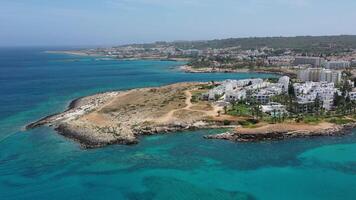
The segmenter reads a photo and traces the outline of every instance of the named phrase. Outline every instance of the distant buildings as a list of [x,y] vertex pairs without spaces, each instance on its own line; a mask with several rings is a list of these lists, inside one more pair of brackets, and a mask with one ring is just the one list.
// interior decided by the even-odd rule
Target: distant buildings
[[325,63],[325,59],[318,57],[311,57],[297,56],[294,61],[294,65],[311,65],[313,67],[320,67],[324,65]]
[[271,56],[267,58],[267,63],[268,65],[277,66],[290,66],[292,62],[293,64],[294,58],[293,56]]
[[305,69],[298,71],[297,78],[300,80],[305,82],[310,81],[317,82],[322,81],[330,83],[334,83],[336,84],[340,82],[342,78],[342,72],[340,71],[326,69],[320,68],[309,68]]
[[328,69],[341,69],[339,70],[345,69],[350,67],[350,62],[348,61],[329,61],[325,63],[325,67]]
[[202,50],[194,49],[190,49],[186,50],[181,50],[183,54],[183,55],[190,56],[199,56],[203,55],[203,51]]

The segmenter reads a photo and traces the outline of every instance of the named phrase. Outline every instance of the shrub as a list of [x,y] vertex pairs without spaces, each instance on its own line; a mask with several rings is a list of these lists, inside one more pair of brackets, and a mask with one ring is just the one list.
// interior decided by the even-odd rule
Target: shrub
[[224,120],[223,123],[225,125],[230,125],[231,123],[232,122],[228,120]]
[[343,118],[335,117],[332,118],[328,120],[331,124],[332,123],[340,125],[347,124],[353,122],[352,120]]

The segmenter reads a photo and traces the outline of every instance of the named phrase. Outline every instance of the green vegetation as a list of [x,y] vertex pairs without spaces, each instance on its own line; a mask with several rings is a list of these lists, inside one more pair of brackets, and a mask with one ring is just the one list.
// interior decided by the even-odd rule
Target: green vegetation
[[321,122],[322,121],[320,117],[319,117],[308,115],[309,116],[305,116],[303,119],[303,122],[307,124],[311,124],[315,125]]
[[206,41],[180,42],[175,42],[173,43],[177,48],[188,49],[220,48],[238,47],[239,46],[243,49],[253,49],[268,46],[268,47],[277,49],[281,48],[285,49],[288,48],[303,51],[301,52],[330,51],[335,51],[341,49],[356,48],[356,36],[346,35],[340,36],[309,36],[287,37],[262,37],[240,38],[233,38],[227,39]]
[[245,50],[266,47],[266,46],[272,48],[276,49],[275,55],[278,55],[278,49],[290,49],[295,51],[299,53],[305,53],[318,55],[323,54],[327,55],[356,48],[356,36],[352,35],[341,35],[339,36],[308,36],[286,37],[261,37],[239,38],[233,38],[217,40],[201,41],[189,41],[167,42],[159,42],[148,44],[138,44],[130,45],[136,47],[150,49],[148,48],[153,48],[159,45],[172,45],[178,49],[205,49],[210,48],[215,49],[236,47],[236,49],[241,49]]
[[208,84],[210,85],[204,85],[200,86],[200,88],[198,89],[204,90],[208,90],[212,89],[216,87],[216,85],[212,84]]
[[227,112],[227,114],[234,116],[250,116],[252,115],[249,105],[248,105],[244,103],[237,103],[239,104],[234,104]]
[[340,125],[346,124],[354,122],[353,120],[342,117],[333,117],[327,120],[328,122]]
[[267,79],[268,82],[273,83],[278,83],[279,78],[271,77]]
[[203,92],[201,91],[196,91],[192,93],[191,103],[198,103],[199,102]]
[[243,127],[246,128],[256,128],[258,123],[259,123],[259,121],[254,119],[248,119],[246,120],[241,120],[237,122]]
[[230,123],[232,122],[228,120],[224,120],[223,123],[225,126],[232,124]]

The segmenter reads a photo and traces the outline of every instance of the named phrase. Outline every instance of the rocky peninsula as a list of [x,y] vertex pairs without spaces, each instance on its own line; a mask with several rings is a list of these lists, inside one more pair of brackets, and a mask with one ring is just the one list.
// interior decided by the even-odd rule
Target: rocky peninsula
[[223,108],[209,102],[195,101],[195,94],[200,92],[206,83],[180,83],[162,87],[135,89],[127,91],[115,92],[109,92],[81,98],[73,101],[65,112],[49,116],[42,119],[27,126],[27,130],[45,125],[53,127],[59,133],[80,143],[83,148],[95,148],[113,144],[137,144],[140,136],[147,135],[202,128],[210,128],[235,127],[230,125],[224,125],[225,116],[219,114]]
[[77,99],[71,102],[67,110],[62,113],[51,115],[29,125],[25,128],[30,129],[42,126],[52,126],[59,134],[76,141],[84,148],[97,148],[112,144],[138,144],[140,136],[158,134],[188,130],[212,128],[230,128],[230,131],[222,134],[204,136],[208,139],[220,139],[243,142],[251,142],[269,140],[278,140],[297,137],[327,136],[334,135],[342,135],[356,126],[355,120],[343,125],[327,122],[323,122],[316,124],[311,124],[291,122],[286,122],[273,124],[264,122],[263,121],[251,127],[244,127],[241,122],[252,119],[248,116],[238,116],[230,115],[226,110],[226,106],[220,102],[205,101],[201,99],[202,94],[206,92],[212,87],[211,83],[179,83],[166,86],[149,88],[136,89],[125,91],[118,91],[102,93]]

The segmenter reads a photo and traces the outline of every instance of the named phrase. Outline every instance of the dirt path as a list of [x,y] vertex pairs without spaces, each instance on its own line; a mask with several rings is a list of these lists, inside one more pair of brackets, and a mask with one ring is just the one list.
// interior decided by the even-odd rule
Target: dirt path
[[190,111],[201,112],[207,115],[208,116],[215,116],[217,115],[219,110],[221,110],[219,107],[215,106],[213,106],[214,109],[210,111],[206,111],[202,110],[192,109],[193,105],[194,106],[191,102],[192,98],[192,92],[189,90],[188,90],[184,92],[186,97],[185,103],[186,105],[184,108],[176,109],[170,111],[166,114],[154,120],[157,123],[166,123],[171,121],[175,119],[174,117],[174,113],[178,111],[185,110]]

